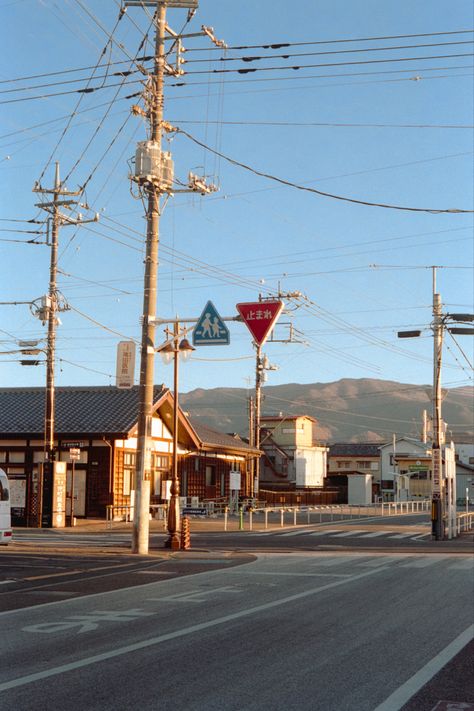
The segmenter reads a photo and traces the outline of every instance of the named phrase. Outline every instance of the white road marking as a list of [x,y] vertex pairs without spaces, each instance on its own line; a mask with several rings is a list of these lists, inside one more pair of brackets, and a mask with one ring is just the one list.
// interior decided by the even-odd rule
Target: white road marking
[[221,587],[212,589],[189,591],[168,596],[147,598],[147,600],[160,602],[164,601],[175,602],[208,602],[208,596],[211,594],[224,592],[233,594],[242,592],[242,589],[230,586]]
[[0,585],[2,585],[6,584],[13,583],[16,581],[12,579],[8,579],[6,580],[0,581]]
[[401,533],[394,535],[390,535],[390,538],[393,539],[400,539],[407,538],[413,536],[413,531],[409,533]]
[[165,634],[135,643],[112,649],[108,651],[28,675],[0,683],[0,692],[20,687],[44,679],[49,678],[115,658],[140,650],[150,648],[162,643],[175,639],[186,636],[239,619],[243,618],[299,600],[316,595],[321,592],[341,586],[370,576],[380,572],[383,568],[375,569],[314,588],[266,603],[245,609],[205,622],[193,625]]
[[98,628],[100,623],[105,622],[125,622],[132,621],[141,617],[150,616],[155,614],[136,609],[121,611],[98,611],[83,615],[72,615],[62,621],[46,623],[42,623],[21,628],[26,632],[49,633],[61,632],[79,627],[78,634],[94,630]]
[[430,566],[442,560],[449,558],[449,555],[431,555],[421,558],[415,558],[401,564],[402,567],[413,568],[425,568]]
[[379,556],[381,557],[376,557],[367,561],[363,561],[358,565],[368,567],[377,567],[383,565],[388,565],[400,559],[396,556]]
[[358,537],[363,538],[371,538],[383,536],[388,535],[386,534],[391,532],[383,531],[373,531],[375,532],[366,533]]
[[374,709],[374,711],[398,711],[428,682],[459,652],[474,638],[474,624],[470,626],[433,658],[415,674],[396,690],[381,704]]
[[350,530],[352,531],[348,531],[336,534],[333,536],[339,538],[356,536],[359,534],[364,533],[364,530]]
[[462,559],[450,565],[450,569],[470,570],[474,571],[474,557],[470,556],[470,557]]
[[319,536],[330,535],[338,532],[338,529],[334,529],[336,530],[327,530],[314,532],[309,534],[310,535],[314,537]]

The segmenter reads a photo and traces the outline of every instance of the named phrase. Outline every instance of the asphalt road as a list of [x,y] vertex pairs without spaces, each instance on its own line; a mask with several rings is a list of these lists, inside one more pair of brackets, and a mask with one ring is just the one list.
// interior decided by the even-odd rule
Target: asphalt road
[[[59,709],[114,711],[160,709],[277,711],[290,708],[317,711],[396,711],[403,708],[430,711],[440,701],[447,700],[474,704],[472,674],[460,680],[459,669],[466,673],[473,628],[474,573],[471,553],[437,552],[297,551],[286,553],[264,552],[238,566],[221,554],[219,567],[210,571],[199,567],[212,565],[201,552],[180,552],[171,561],[186,568],[188,575],[172,577],[160,574],[163,559],[158,556],[142,559],[144,584],[77,595],[75,588],[81,578],[68,580],[70,596],[65,597],[64,575],[51,580],[43,602],[0,613],[2,660],[0,667],[0,707],[20,711]],[[86,567],[113,564],[99,552],[87,558]],[[117,554],[115,563],[138,567],[129,557]],[[17,559],[23,554],[9,552],[5,558]]]

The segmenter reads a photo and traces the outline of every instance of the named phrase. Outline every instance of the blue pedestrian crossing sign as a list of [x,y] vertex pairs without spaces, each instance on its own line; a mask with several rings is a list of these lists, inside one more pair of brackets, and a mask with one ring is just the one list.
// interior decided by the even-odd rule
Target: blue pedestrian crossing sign
[[229,330],[220,316],[212,302],[208,301],[196,325],[193,330],[193,334],[192,341],[194,346],[211,345],[230,345],[230,335]]

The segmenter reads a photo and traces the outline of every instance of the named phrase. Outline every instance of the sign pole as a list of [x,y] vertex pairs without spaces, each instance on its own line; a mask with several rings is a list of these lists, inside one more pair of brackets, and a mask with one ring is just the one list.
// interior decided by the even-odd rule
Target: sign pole
[[75,469],[75,461],[73,458],[72,462],[71,485],[71,496],[70,519],[70,526],[73,527],[74,525],[74,491]]

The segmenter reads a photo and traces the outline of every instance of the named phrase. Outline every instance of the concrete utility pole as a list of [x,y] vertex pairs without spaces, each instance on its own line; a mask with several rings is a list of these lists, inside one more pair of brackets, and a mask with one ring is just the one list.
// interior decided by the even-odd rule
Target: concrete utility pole
[[[445,509],[448,505],[448,512],[452,508],[451,483],[446,487],[446,472],[449,466],[454,466],[454,454],[448,455],[445,445],[445,429],[441,414],[442,402],[441,376],[443,339],[445,328],[450,334],[469,335],[474,335],[474,329],[470,327],[454,327],[452,322],[470,323],[474,322],[474,315],[461,313],[443,314],[442,310],[441,295],[437,292],[436,281],[436,266],[432,266],[432,288],[433,298],[432,311],[433,319],[431,325],[433,333],[433,376],[432,399],[432,508],[431,512],[432,534],[435,540],[443,540],[445,536]],[[398,338],[414,338],[422,335],[420,330],[398,332]],[[443,465],[443,453],[445,461]]]
[[[148,445],[151,434],[154,374],[154,345],[155,327],[152,320],[155,316],[157,289],[158,250],[159,236],[160,200],[162,192],[162,183],[148,182],[144,188],[148,194],[146,252],[145,265],[140,370],[135,490],[136,494],[133,529],[132,553],[144,554],[148,553],[151,452]],[[151,99],[149,110],[151,140],[155,145],[159,157],[161,157],[161,148],[163,113],[163,90],[165,63],[165,32],[166,4],[157,1],[155,18],[156,24],[154,69],[150,87]]]
[[436,540],[442,540],[444,536],[444,478],[442,472],[442,453],[441,449],[444,442],[444,434],[442,433],[441,406],[442,401],[441,382],[442,349],[443,339],[443,320],[440,295],[436,290],[436,267],[433,267],[433,337],[433,381],[432,424],[433,429],[432,452],[433,463],[432,502],[432,532]]
[[[150,140],[138,144],[135,163],[135,174],[132,178],[147,197],[147,227],[140,363],[140,371],[135,480],[135,499],[132,541],[132,553],[147,554],[149,546],[149,513],[151,470],[151,437],[152,431],[155,342],[155,324],[157,292],[159,230],[160,219],[163,207],[160,203],[161,196],[181,192],[198,192],[202,194],[216,190],[215,186],[206,184],[205,179],[190,173],[187,190],[177,190],[173,188],[173,165],[170,153],[162,151],[162,136],[165,129],[164,114],[164,75],[170,73],[176,76],[184,72],[180,69],[181,38],[166,25],[166,7],[187,8],[191,12],[197,8],[198,0],[125,0],[124,7],[153,7],[155,26],[155,51],[153,72],[146,87],[147,112],[150,128]],[[172,39],[177,48],[176,69],[172,69],[167,62],[165,39]],[[143,113],[137,106],[131,109],[136,113]],[[166,131],[174,130],[172,126],[166,124]],[[209,34],[204,31],[190,36]]]
[[[54,189],[44,189],[37,183],[33,189],[35,193],[53,196],[52,201],[42,202],[35,205],[49,213],[48,224],[51,228],[50,235],[48,230],[48,244],[51,248],[48,295],[42,297],[40,306],[34,301],[35,310],[32,312],[44,323],[48,323],[46,358],[45,428],[44,435],[44,448],[45,462],[50,467],[55,458],[54,441],[55,413],[55,366],[56,344],[56,329],[59,322],[57,314],[69,309],[69,305],[57,288],[57,268],[59,229],[64,225],[77,225],[98,220],[98,215],[92,220],[83,220],[80,214],[76,219],[61,212],[61,207],[68,209],[79,203],[71,198],[79,196],[81,191],[70,191],[61,187],[59,163],[56,163]],[[41,523],[42,494],[43,484],[41,479],[39,486],[39,520]]]

